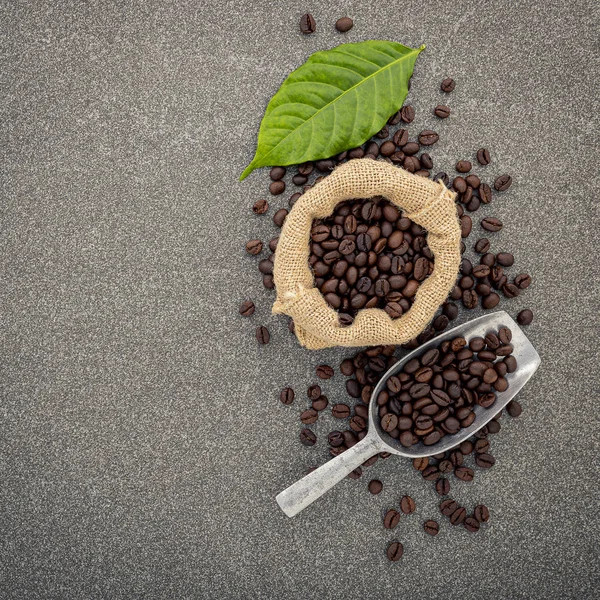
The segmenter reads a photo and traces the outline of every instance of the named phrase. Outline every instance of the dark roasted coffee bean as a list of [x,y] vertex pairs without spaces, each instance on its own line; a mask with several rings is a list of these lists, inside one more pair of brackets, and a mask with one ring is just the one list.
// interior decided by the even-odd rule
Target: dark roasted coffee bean
[[521,416],[522,410],[521,406],[517,401],[513,400],[508,403],[507,407],[507,411],[510,416],[514,418]]
[[382,417],[381,422],[382,427],[384,431],[389,432],[393,431],[397,427],[398,421],[398,417],[392,413],[388,413]]
[[349,424],[351,429],[357,432],[364,430],[367,426],[366,420],[356,415],[351,418]]
[[454,473],[457,478],[463,481],[468,481],[466,482],[472,481],[474,474],[473,470],[471,468],[462,466],[455,467]]
[[494,183],[494,188],[498,191],[505,191],[511,186],[512,180],[511,176],[505,174],[497,178]]
[[259,343],[263,345],[268,344],[270,340],[270,334],[267,328],[263,326],[259,326],[256,330],[256,338]]
[[480,187],[481,182],[479,177],[478,176],[474,174],[470,174],[465,178],[467,185],[476,190]]
[[310,13],[306,13],[301,17],[300,22],[300,29],[303,34],[313,34],[316,30],[316,23],[314,17]]
[[416,509],[416,504],[413,498],[406,495],[401,498],[400,502],[400,506],[401,510],[404,514],[409,514],[413,513]]
[[269,185],[269,190],[272,195],[278,195],[282,194],[285,190],[286,186],[284,181],[274,181]]
[[316,436],[311,430],[307,429],[302,429],[300,433],[300,440],[303,445],[309,446],[313,446],[316,442]]
[[514,256],[510,253],[501,252],[496,255],[496,262],[500,265],[504,267],[511,267],[514,263]]
[[461,231],[461,237],[464,238],[468,237],[471,232],[472,228],[472,222],[471,218],[467,215],[463,215],[460,219]]
[[480,148],[477,152],[477,160],[480,164],[485,166],[486,165],[490,164],[491,158],[490,159],[490,154],[488,150],[484,148]]
[[445,478],[442,478],[438,479],[435,485],[436,493],[437,491],[438,495],[443,496],[447,495],[450,491],[450,485],[449,481]]
[[486,506],[481,504],[476,506],[474,510],[474,516],[477,521],[481,523],[489,521],[489,511]]
[[381,481],[379,480],[374,479],[369,482],[368,487],[370,493],[375,495],[380,493],[383,489],[383,485]]
[[258,215],[262,215],[262,214],[266,213],[269,207],[267,200],[261,199],[256,201],[252,208],[253,212]]
[[435,107],[434,112],[434,113],[436,117],[444,119],[450,116],[451,111],[449,107],[444,105],[439,105]]
[[395,541],[390,543],[388,547],[386,552],[387,556],[390,561],[395,562],[399,561],[402,557],[404,551],[403,546],[400,542]]
[[334,375],[334,370],[328,365],[320,365],[316,367],[316,376],[324,380],[332,378]]
[[303,424],[312,424],[316,422],[318,418],[318,412],[311,408],[306,410],[301,413],[300,418]]
[[487,453],[482,453],[475,456],[475,461],[478,466],[482,468],[491,468],[495,463],[495,458],[491,455]]
[[482,203],[487,204],[491,203],[492,197],[492,192],[490,186],[482,182],[479,187],[479,197]]
[[419,135],[419,143],[424,146],[429,146],[435,144],[439,139],[439,135],[435,131],[429,130],[422,130]]
[[475,244],[474,249],[476,252],[481,253],[483,254],[488,252],[490,248],[490,243],[488,239],[486,238],[480,238]]
[[499,219],[492,217],[485,217],[481,222],[481,226],[486,230],[492,232],[496,232],[501,230],[503,225]]
[[263,244],[261,240],[255,239],[247,242],[246,245],[246,250],[248,254],[253,255],[259,255],[263,248]]
[[317,411],[323,411],[328,405],[328,399],[325,395],[321,395],[321,396],[312,402],[312,408]]
[[455,167],[456,171],[460,172],[461,173],[466,173],[470,171],[472,167],[472,163],[466,160],[461,160],[456,163]]
[[401,516],[399,512],[393,509],[389,509],[386,513],[384,517],[384,527],[387,529],[394,529],[398,524],[400,520]]
[[500,301],[500,297],[495,293],[491,293],[487,295],[482,299],[482,304],[483,308],[487,309],[491,309],[498,305]]
[[465,518],[464,523],[464,527],[470,532],[476,532],[478,531],[480,526],[479,521],[475,518],[470,516]]
[[451,78],[447,78],[442,81],[441,86],[441,90],[446,93],[448,93],[452,92],[455,88],[455,81]]
[[410,123],[414,120],[415,116],[415,111],[414,107],[408,105],[401,108],[401,120],[406,123]]
[[332,416],[339,419],[345,418],[349,417],[351,413],[350,408],[347,404],[339,403],[332,406]]
[[431,156],[427,153],[423,153],[419,158],[421,165],[422,169],[432,169],[433,167],[433,162]]
[[530,324],[533,320],[533,312],[529,309],[525,309],[521,311],[520,311],[517,316],[517,322],[521,325],[525,326]]
[[427,521],[423,523],[424,531],[428,534],[432,536],[436,536],[439,532],[439,525],[436,521],[430,520]]
[[289,405],[293,403],[294,399],[295,396],[294,391],[292,388],[286,387],[280,393],[280,401],[285,405]]
[[344,438],[342,432],[338,431],[333,431],[328,434],[328,442],[330,446],[334,447],[338,447],[344,445]]
[[352,29],[353,25],[353,20],[348,17],[342,17],[336,21],[335,28],[340,32],[344,33]]
[[287,168],[283,167],[276,166],[271,169],[270,173],[270,177],[272,181],[277,181],[282,180],[286,173],[286,169]]
[[289,212],[287,209],[282,208],[277,211],[273,216],[273,220],[274,224],[278,227],[282,227],[285,220]]
[[447,499],[440,503],[440,510],[444,516],[451,516],[459,507],[455,500]]
[[457,507],[454,512],[450,516],[450,523],[453,525],[459,525],[465,521],[466,515],[466,509],[463,507]]
[[[331,159],[326,159],[324,160],[318,160],[314,162],[314,166],[315,166],[317,170],[323,173],[326,173],[334,169],[336,163]],[[319,177],[315,182],[316,184],[319,180]]]
[[251,316],[255,311],[255,307],[254,303],[250,300],[246,300],[241,304],[239,308],[239,312],[242,316],[247,317]]
[[417,458],[413,459],[413,466],[416,470],[421,471],[422,471],[427,467],[429,463],[429,459],[427,457],[423,457],[421,458]]

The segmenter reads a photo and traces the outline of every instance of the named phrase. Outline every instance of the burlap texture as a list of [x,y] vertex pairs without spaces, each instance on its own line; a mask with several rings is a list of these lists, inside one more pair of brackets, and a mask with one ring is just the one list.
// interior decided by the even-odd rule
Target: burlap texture
[[[273,275],[277,294],[272,313],[285,313],[294,319],[296,336],[301,344],[309,349],[319,349],[335,346],[347,347],[405,343],[418,335],[430,322],[436,310],[446,299],[456,280],[460,262],[460,244],[461,236],[453,194],[441,183],[411,174],[386,162],[369,159],[354,159],[340,166],[321,182],[310,189],[299,198],[286,218],[276,250]],[[350,327],[343,327],[339,324],[337,312],[328,305],[318,289],[314,287],[313,275],[308,263],[310,234],[313,220],[329,216],[340,201],[383,196],[402,210],[406,217],[428,230],[427,240],[434,257],[434,268],[432,274],[419,286],[412,308],[399,318],[392,320],[383,309],[361,309]]]

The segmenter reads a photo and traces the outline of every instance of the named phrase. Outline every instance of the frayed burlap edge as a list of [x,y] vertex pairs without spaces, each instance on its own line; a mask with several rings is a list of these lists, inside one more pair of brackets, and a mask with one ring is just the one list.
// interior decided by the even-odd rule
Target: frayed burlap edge
[[[432,319],[436,310],[446,299],[456,280],[461,258],[460,253],[461,233],[454,200],[455,195],[441,183],[411,174],[386,162],[369,159],[354,159],[336,168],[331,174],[300,197],[286,218],[276,250],[273,274],[277,295],[273,308],[275,314],[284,313],[293,318],[298,341],[308,349],[320,349],[335,346],[351,347],[405,343],[418,335]],[[310,235],[313,220],[329,216],[339,202],[382,195],[402,210],[406,216],[427,230],[428,244],[434,255],[434,268],[431,274],[419,287],[412,307],[400,318],[393,320],[382,309],[364,309],[359,311],[352,325],[348,327],[340,326],[337,312],[328,305],[319,291],[314,286],[313,275],[308,263]]]

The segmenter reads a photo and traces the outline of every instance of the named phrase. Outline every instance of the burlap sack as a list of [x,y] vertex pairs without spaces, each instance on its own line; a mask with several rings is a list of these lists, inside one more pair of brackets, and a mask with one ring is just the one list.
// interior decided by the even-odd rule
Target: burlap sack
[[[277,296],[272,313],[284,313],[293,318],[298,341],[310,350],[336,346],[364,346],[384,344],[401,344],[417,336],[430,322],[436,310],[446,299],[456,280],[460,262],[460,244],[461,236],[453,194],[444,185],[409,173],[386,162],[369,159],[356,159],[341,165],[322,181],[300,197],[287,217],[278,242],[273,273]],[[313,275],[308,263],[310,233],[313,220],[330,215],[337,204],[345,200],[374,197],[383,196],[403,210],[405,215],[428,231],[428,244],[434,255],[434,268],[432,274],[419,286],[413,306],[400,318],[393,320],[381,309],[363,309],[359,311],[352,325],[348,327],[340,326],[336,311],[327,304],[319,290],[314,287]]]

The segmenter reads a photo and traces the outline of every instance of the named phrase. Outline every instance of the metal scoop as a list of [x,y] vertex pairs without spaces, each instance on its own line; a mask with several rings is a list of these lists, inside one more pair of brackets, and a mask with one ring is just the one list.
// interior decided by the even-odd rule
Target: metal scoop
[[[520,390],[536,371],[540,363],[540,358],[535,349],[515,322],[506,312],[502,311],[480,317],[441,334],[407,355],[387,371],[374,389],[369,406],[369,425],[367,435],[358,443],[286,489],[276,497],[276,501],[284,512],[291,518],[311,504],[365,461],[381,452],[387,452],[413,459],[437,454],[455,447],[486,425]],[[483,337],[491,331],[496,331],[505,325],[512,331],[513,356],[517,359],[517,371],[507,375],[509,386],[505,392],[497,393],[497,399],[492,408],[486,409],[477,405],[473,408],[477,417],[470,426],[459,430],[455,435],[447,435],[434,445],[426,446],[420,442],[408,448],[403,447],[398,441],[387,434],[381,427],[376,399],[386,384],[388,378],[398,373],[407,361],[444,341],[460,336],[470,339],[479,336]]]

